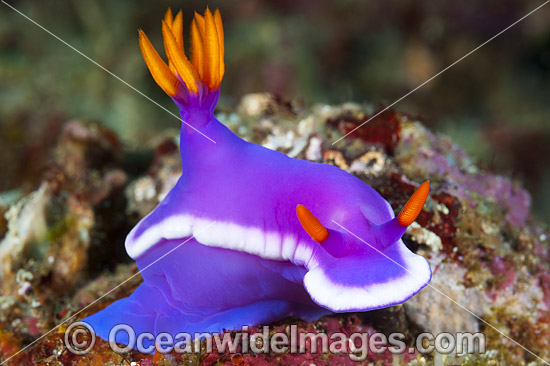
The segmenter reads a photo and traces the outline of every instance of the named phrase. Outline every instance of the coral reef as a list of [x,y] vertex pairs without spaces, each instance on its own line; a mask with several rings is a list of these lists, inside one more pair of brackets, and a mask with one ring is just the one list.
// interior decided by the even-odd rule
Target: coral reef
[[[286,319],[270,326],[270,332],[289,332],[290,324],[297,324],[300,330],[323,334],[362,332],[403,332],[407,346],[413,346],[415,337],[422,332],[484,332],[487,351],[483,354],[453,355],[409,353],[398,355],[369,353],[363,364],[388,365],[542,365],[542,360],[510,341],[510,337],[544,360],[550,359],[550,255],[548,231],[530,213],[530,195],[511,179],[483,172],[449,137],[434,134],[412,117],[391,110],[383,113],[341,142],[331,145],[334,141],[376,113],[372,107],[353,104],[304,106],[265,94],[244,96],[236,110],[217,113],[219,119],[242,137],[294,157],[333,164],[354,174],[376,189],[399,211],[418,183],[429,177],[433,189],[416,224],[409,227],[404,238],[407,247],[429,259],[434,275],[431,284],[404,304],[372,312],[331,315],[314,322]],[[114,134],[98,125],[72,121],[64,126],[51,164],[44,174],[41,185],[32,193],[22,198],[4,193],[0,202],[0,211],[7,217],[0,225],[0,289],[0,361],[4,360],[59,323],[77,315],[10,360],[7,365],[116,365],[137,362],[143,365],[255,365],[281,364],[350,365],[356,363],[346,354],[318,354],[311,351],[311,345],[301,354],[189,354],[144,355],[134,351],[121,355],[111,351],[107,342],[98,339],[92,351],[86,356],[76,356],[63,347],[63,332],[72,321],[103,308],[115,299],[128,295],[140,283],[136,268],[125,255],[123,241],[128,230],[158,203],[175,183],[181,172],[179,160],[176,129],[152,139],[147,147],[131,152],[124,150]],[[132,281],[116,287],[132,275]],[[261,327],[251,327],[250,332],[261,331]],[[76,312],[93,303],[81,313]]]
[[[67,297],[77,288],[88,281],[90,276],[98,273],[97,268],[108,266],[109,262],[94,264],[95,257],[106,258],[107,247],[99,241],[121,240],[122,236],[101,238],[105,220],[113,220],[108,217],[99,217],[102,205],[111,204],[127,181],[127,174],[117,166],[119,143],[115,135],[98,125],[85,126],[79,122],[73,121],[66,124],[59,140],[54,159],[37,190],[13,204],[6,211],[7,230],[0,244],[0,318],[5,332],[9,332],[13,338],[25,343],[50,329],[52,325],[74,310],[72,303]],[[114,246],[110,253],[124,253]],[[124,224],[117,229],[124,233]],[[104,251],[103,256],[97,256],[98,251]],[[110,207],[115,210],[122,208]]]

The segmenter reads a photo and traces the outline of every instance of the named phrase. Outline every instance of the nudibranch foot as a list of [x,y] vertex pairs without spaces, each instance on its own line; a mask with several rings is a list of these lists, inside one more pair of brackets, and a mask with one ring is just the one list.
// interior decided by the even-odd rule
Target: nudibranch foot
[[119,327],[131,326],[133,333],[137,336],[144,333],[153,332],[155,328],[156,312],[161,311],[166,307],[166,301],[160,290],[148,284],[142,284],[128,297],[119,300],[111,304],[106,308],[98,312],[87,317],[82,320],[90,325],[93,329],[96,335],[105,340],[110,340],[111,332],[116,338],[116,342],[126,345],[130,344],[128,330],[115,331]]
[[[178,241],[166,241],[139,259],[137,263],[140,270],[146,268],[142,273],[144,282],[128,297],[117,301],[105,309],[84,319],[93,327],[97,335],[109,340],[109,332],[120,323],[127,324],[138,333],[149,332],[156,335],[165,331],[174,337],[179,333],[219,332],[223,329],[239,329],[244,325],[267,324],[273,320],[291,316],[312,320],[331,312],[314,304],[302,285],[305,270],[279,261],[267,260],[247,253],[206,246],[192,240],[180,246]],[[122,331],[115,335],[118,343],[129,344],[128,334]],[[178,247],[166,256],[169,251]]]

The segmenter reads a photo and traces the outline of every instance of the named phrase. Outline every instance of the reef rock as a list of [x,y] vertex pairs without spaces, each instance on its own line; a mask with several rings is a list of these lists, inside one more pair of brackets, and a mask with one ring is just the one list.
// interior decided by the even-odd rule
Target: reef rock
[[[377,113],[372,107],[349,103],[338,106],[319,105],[309,108],[265,94],[252,94],[244,97],[236,110],[216,113],[219,119],[242,137],[297,158],[333,164],[354,174],[379,191],[398,213],[419,182],[430,178],[432,188],[429,198],[415,225],[408,228],[403,240],[411,250],[426,257],[432,266],[433,278],[429,286],[402,305],[372,312],[329,315],[313,323],[289,319],[271,325],[270,332],[288,332],[292,323],[301,330],[321,334],[364,332],[403,333],[407,346],[414,346],[416,337],[422,333],[483,332],[486,342],[485,354],[443,355],[436,352],[422,354],[414,350],[401,355],[368,353],[363,362],[380,365],[443,365],[520,364],[541,365],[550,359],[550,270],[549,233],[530,213],[530,196],[517,182],[479,169],[468,155],[448,137],[435,134],[411,117],[391,110],[384,112],[338,143],[332,143]],[[70,322],[94,312],[116,299],[130,294],[140,280],[135,267],[124,253],[124,236],[136,222],[159,203],[181,174],[176,131],[159,135],[144,151],[124,152],[113,133],[94,125],[71,122],[65,126],[51,167],[45,172],[43,181],[33,194],[2,206],[7,224],[0,246],[0,270],[2,294],[0,298],[0,361],[5,359],[29,342],[89,304],[94,303]],[[354,365],[348,354],[321,354],[312,352],[311,343],[302,354],[249,354],[241,350],[232,354],[166,354],[144,355],[134,351],[121,355],[112,352],[106,342],[99,339],[86,360],[63,349],[63,332],[68,322],[7,363],[11,365],[32,364],[36,361],[92,365],[138,362],[142,365],[258,365],[279,364]],[[132,281],[119,288],[115,287],[130,276]],[[110,295],[93,302],[107,291]],[[251,331],[261,331],[261,327],[251,327]]]

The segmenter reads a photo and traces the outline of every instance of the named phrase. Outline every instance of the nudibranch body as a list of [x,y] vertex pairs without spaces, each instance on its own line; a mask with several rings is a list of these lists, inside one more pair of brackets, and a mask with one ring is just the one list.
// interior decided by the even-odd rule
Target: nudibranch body
[[[184,55],[181,12],[174,18],[169,10],[162,24],[164,43],[169,63],[165,64],[141,30],[139,47],[155,80],[180,108],[183,123],[180,135],[182,174],[175,186],[160,204],[131,231],[126,240],[126,250],[142,270],[143,282],[130,296],[85,319],[106,340],[112,327],[120,323],[129,324],[137,332],[170,333],[174,336],[180,332],[211,332],[267,323],[290,315],[312,320],[331,312],[367,311],[402,303],[422,289],[432,279],[428,261],[406,249],[401,237],[420,211],[428,195],[429,182],[423,183],[411,198],[399,216],[395,217],[389,204],[372,188],[356,177],[334,166],[291,158],[281,153],[242,140],[216,119],[213,114],[224,72],[223,30],[219,12],[212,13],[207,9],[204,16],[196,14],[191,27],[191,61]],[[123,332],[116,340],[127,343]]]

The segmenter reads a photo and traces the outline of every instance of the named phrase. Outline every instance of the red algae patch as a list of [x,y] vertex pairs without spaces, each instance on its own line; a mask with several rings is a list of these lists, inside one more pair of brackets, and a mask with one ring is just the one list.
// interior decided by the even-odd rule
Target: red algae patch
[[[400,140],[401,124],[400,120],[404,116],[390,109],[379,114],[371,120],[372,116],[368,115],[358,116],[351,114],[345,114],[335,119],[331,119],[327,121],[328,125],[335,126],[342,135],[346,135],[365,122],[369,121],[349,135],[350,139],[360,138],[365,142],[382,145],[389,154],[393,153],[395,147]],[[378,112],[373,114],[375,116]]]

